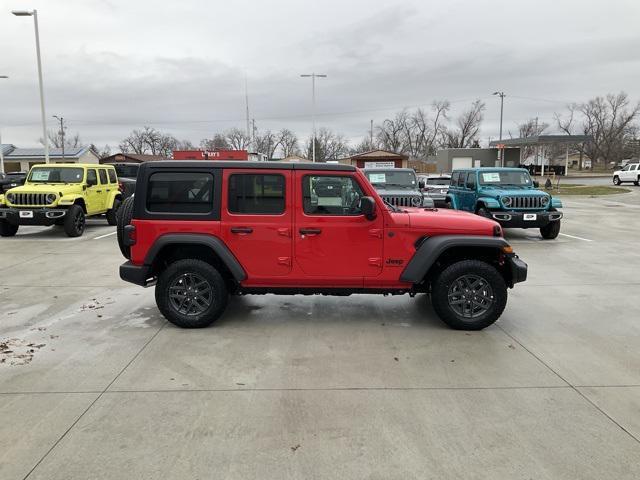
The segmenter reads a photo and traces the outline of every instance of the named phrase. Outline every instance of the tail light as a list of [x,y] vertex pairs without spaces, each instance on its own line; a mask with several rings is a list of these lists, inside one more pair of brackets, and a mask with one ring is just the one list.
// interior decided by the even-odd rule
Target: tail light
[[119,181],[118,184],[119,191],[123,194],[125,189],[123,183]]
[[123,242],[125,246],[131,246],[135,245],[137,240],[136,229],[134,225],[126,225],[124,228]]

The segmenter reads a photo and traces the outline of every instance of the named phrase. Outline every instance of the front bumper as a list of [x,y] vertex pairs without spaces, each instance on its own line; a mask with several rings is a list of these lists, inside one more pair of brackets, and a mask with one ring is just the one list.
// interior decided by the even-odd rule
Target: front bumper
[[[513,211],[490,211],[492,219],[498,222],[504,228],[539,228],[544,227],[551,222],[560,220],[563,215],[561,212],[555,211],[533,211],[529,212]],[[526,218],[531,215],[535,215],[535,219]]]
[[512,284],[523,282],[527,280],[528,265],[518,257],[515,254],[507,257],[507,262],[510,269],[511,275]]
[[130,260],[121,265],[119,271],[121,279],[128,282],[145,287],[154,284],[152,277],[151,267],[146,265],[135,265]]
[[34,208],[0,208],[0,220],[4,220],[11,224],[18,225],[34,225],[49,226],[54,224],[65,216],[67,212],[67,209],[53,208],[45,208],[38,207]]

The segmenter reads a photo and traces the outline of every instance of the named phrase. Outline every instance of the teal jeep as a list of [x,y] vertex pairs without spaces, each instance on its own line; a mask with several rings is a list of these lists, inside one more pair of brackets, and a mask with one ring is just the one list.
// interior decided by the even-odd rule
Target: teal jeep
[[557,209],[562,207],[561,201],[544,192],[537,189],[538,184],[532,180],[527,170],[518,168],[476,168],[453,171],[446,201],[450,208],[472,212],[497,221],[503,228],[539,228],[543,239],[554,239],[559,235],[562,215]]

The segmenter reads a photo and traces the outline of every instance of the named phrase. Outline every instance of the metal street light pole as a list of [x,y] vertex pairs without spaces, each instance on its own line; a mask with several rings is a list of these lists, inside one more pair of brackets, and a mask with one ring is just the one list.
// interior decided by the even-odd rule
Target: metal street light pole
[[57,119],[60,123],[61,149],[62,147],[62,159],[64,162],[65,158],[65,142],[64,121],[63,117],[58,117],[57,115],[53,115],[52,117]]
[[16,16],[33,16],[34,20],[36,47],[37,61],[39,81],[41,111],[44,147],[45,159],[45,163],[49,164],[49,146],[48,142],[46,121],[45,106],[43,86],[43,80],[40,49],[39,34],[37,15],[37,10],[35,9],[32,11],[19,11],[15,10],[11,12]]
[[[495,95],[500,96],[501,100],[500,113],[500,127],[499,138],[500,142],[502,140],[503,122],[503,105],[504,101],[505,93],[501,91],[497,91],[492,94]],[[504,167],[504,148],[500,148],[500,156],[501,166]]]
[[[4,155],[2,146],[1,133],[0,131],[0,173],[5,173],[4,162]],[[5,75],[0,75],[0,79],[8,79],[9,77]]]
[[312,78],[312,122],[313,126],[312,139],[312,161],[315,162],[316,160],[315,150],[316,144],[316,129],[315,110],[316,106],[315,89],[315,78],[325,78],[328,76],[325,74],[319,74],[313,73],[311,74],[304,74],[300,75],[301,77],[308,78],[308,77]]

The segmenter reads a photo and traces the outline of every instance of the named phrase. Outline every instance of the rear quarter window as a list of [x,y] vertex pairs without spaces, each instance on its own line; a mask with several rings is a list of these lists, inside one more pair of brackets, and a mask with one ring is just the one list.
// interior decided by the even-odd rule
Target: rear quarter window
[[200,172],[157,172],[150,175],[147,188],[146,207],[148,212],[159,213],[176,213],[207,214],[213,211],[213,197],[214,179],[212,173]]

